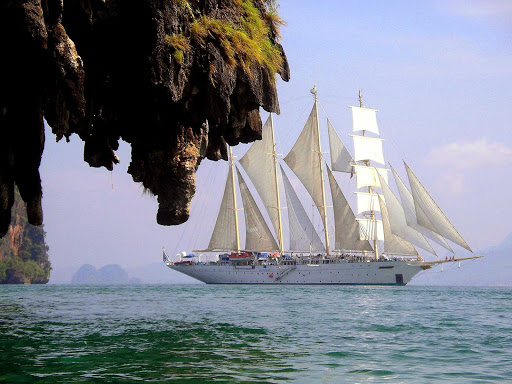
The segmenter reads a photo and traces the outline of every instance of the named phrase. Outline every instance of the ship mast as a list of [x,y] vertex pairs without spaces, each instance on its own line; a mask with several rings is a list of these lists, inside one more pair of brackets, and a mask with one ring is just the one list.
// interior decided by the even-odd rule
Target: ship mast
[[274,134],[273,121],[273,116],[270,112],[270,124],[272,135],[272,153],[274,164],[274,175],[276,187],[277,204],[278,214],[278,231],[279,251],[281,255],[284,253],[284,249],[282,229],[282,219],[280,199],[278,177],[278,164],[277,159],[275,138]]
[[315,104],[314,104],[316,116],[318,143],[320,162],[321,191],[322,199],[323,219],[323,223],[325,231],[325,239],[326,255],[329,256],[330,254],[330,249],[328,232],[327,221],[327,215],[326,204],[324,183],[323,166],[320,138],[320,128],[318,116],[318,110],[317,89],[315,84],[313,88],[310,93],[313,93],[315,100]]
[[[375,259],[377,260],[379,259],[378,254],[378,250],[377,229],[377,223],[375,219],[375,210],[371,209],[370,213],[371,217],[371,221],[375,227],[374,228],[374,232],[373,236],[374,238],[373,242],[375,255]],[[362,94],[360,89],[358,93],[359,101],[359,105],[361,108],[363,107]],[[370,185],[368,188],[368,193],[369,191],[371,201],[373,202],[372,195],[373,189]],[[366,166],[370,166],[370,160],[365,160],[365,162]],[[364,129],[362,135],[365,136],[365,131]],[[370,204],[370,208],[373,208],[371,205]]]
[[229,146],[229,155],[231,171],[232,181],[233,206],[234,218],[235,222],[236,240],[236,249],[237,253],[240,252],[239,226],[238,219],[238,213],[236,199],[235,176],[235,172],[234,159],[231,146]]

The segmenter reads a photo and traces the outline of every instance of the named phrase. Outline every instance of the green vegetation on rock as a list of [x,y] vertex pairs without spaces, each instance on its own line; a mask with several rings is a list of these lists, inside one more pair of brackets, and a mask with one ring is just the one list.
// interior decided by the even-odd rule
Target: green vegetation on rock
[[[182,65],[185,52],[189,52],[192,48],[191,41],[196,43],[204,49],[209,41],[217,45],[220,49],[226,63],[233,67],[238,63],[248,75],[251,75],[251,68],[253,64],[259,64],[273,74],[277,73],[281,67],[283,59],[280,49],[273,41],[279,38],[279,27],[285,24],[278,14],[277,7],[273,1],[267,2],[266,11],[262,14],[254,5],[251,0],[232,0],[239,15],[238,19],[220,18],[205,15],[190,13],[192,21],[183,34],[166,35],[166,41],[173,50],[172,55],[176,62]],[[190,8],[189,3],[185,1],[186,5]]]
[[38,227],[33,226],[28,223],[26,213],[25,206],[17,189],[15,189],[15,201],[12,210],[11,221],[7,235],[0,240],[0,284],[44,284],[48,282],[50,274],[51,267],[48,254],[49,247],[45,244],[45,233],[42,226]]
[[173,57],[181,66],[183,63],[184,52],[188,52],[191,48],[189,43],[189,39],[182,34],[174,34],[170,35],[166,35],[166,41],[174,50],[172,54]]

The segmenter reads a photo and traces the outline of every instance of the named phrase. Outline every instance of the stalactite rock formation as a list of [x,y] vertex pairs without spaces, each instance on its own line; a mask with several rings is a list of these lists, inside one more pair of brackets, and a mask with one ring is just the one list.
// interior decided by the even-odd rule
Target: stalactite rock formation
[[[77,134],[84,142],[84,159],[91,167],[104,167],[110,171],[119,160],[115,153],[121,139],[131,144],[132,154],[128,172],[158,199],[157,222],[164,225],[180,224],[188,219],[190,202],[195,192],[194,175],[202,159],[218,160],[227,158],[226,146],[261,138],[260,107],[270,112],[279,112],[275,72],[288,82],[289,70],[284,52],[278,41],[278,32],[266,17],[268,2],[261,0],[5,0],[0,3],[0,37],[2,41],[0,71],[0,233],[5,234],[9,225],[15,184],[27,206],[28,221],[36,226],[43,222],[41,202],[42,194],[39,166],[44,147],[44,119],[58,140]],[[256,13],[263,20],[272,48],[278,50],[281,62],[274,71],[259,60],[251,60],[250,53],[237,52],[236,40],[226,47],[221,33],[230,33]],[[182,45],[178,46],[172,39],[182,38]]]

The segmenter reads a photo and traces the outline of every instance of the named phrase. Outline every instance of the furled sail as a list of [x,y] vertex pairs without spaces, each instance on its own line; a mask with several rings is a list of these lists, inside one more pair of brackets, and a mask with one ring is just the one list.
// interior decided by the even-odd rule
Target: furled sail
[[361,240],[375,240],[375,239],[383,241],[384,239],[383,225],[381,220],[361,218],[355,218],[359,224],[359,234]]
[[354,145],[354,161],[361,161],[372,160],[381,164],[385,164],[382,145],[383,139],[365,136],[351,135],[353,139]]
[[403,207],[388,185],[381,177],[380,179],[381,186],[386,202],[386,211],[391,228],[391,232],[395,235],[414,244],[419,247],[435,255],[437,254],[422,234],[407,225],[406,218]]
[[337,133],[331,123],[329,119],[327,119],[329,142],[330,146],[331,166],[333,171],[349,173],[353,173],[353,160],[348,150],[339,137]]
[[326,250],[295,192],[289,180],[282,167],[281,168],[281,172],[287,200],[289,224],[290,242],[289,247],[291,251],[302,252],[307,252],[311,251],[318,252],[322,252]]
[[367,108],[351,106],[350,107],[348,107],[352,109],[353,125],[353,132],[362,131],[360,130],[369,131],[379,135],[379,131],[377,123],[376,114],[377,110]]
[[[416,210],[417,219],[419,224],[433,230],[429,226],[433,226],[436,233],[468,250],[472,252],[471,248],[469,246],[460,235],[426,190],[412,171],[404,161],[411,189]],[[421,209],[429,220],[429,222],[425,221],[421,214]]]
[[335,221],[335,249],[342,250],[372,251],[373,250],[368,240],[360,240],[359,225],[354,214],[341,190],[338,185],[329,167],[327,169],[332,197]]
[[237,246],[235,221],[234,214],[233,187],[233,178],[232,169],[230,166],[229,169],[222,200],[216,222],[207,250],[236,250]]
[[356,175],[357,183],[357,189],[362,187],[367,186],[381,187],[378,175],[379,173],[387,183],[388,177],[387,172],[388,170],[384,168],[379,168],[371,167],[360,165],[354,165]]
[[239,170],[237,169],[238,180],[244,208],[244,212],[246,227],[246,242],[245,249],[253,251],[269,251],[280,250],[275,240],[272,235],[270,230],[263,217]]
[[365,212],[375,211],[379,211],[380,207],[378,198],[378,194],[374,193],[362,192],[355,192],[357,200],[357,214]]
[[319,170],[321,169],[321,157],[317,125],[318,123],[318,117],[317,110],[314,106],[306,123],[299,137],[293,147],[284,159],[285,162],[296,175],[311,196],[320,213],[322,219],[324,215],[322,196],[322,178]]
[[275,233],[279,233],[278,203],[277,192],[277,181],[274,176],[274,157],[273,136],[270,117],[269,117],[262,129],[262,139],[254,142],[244,156],[240,159],[240,163],[250,178],[254,185],[266,208],[275,231]]
[[408,241],[394,234],[391,228],[388,211],[386,205],[381,197],[379,196],[380,209],[381,211],[383,225],[384,245],[385,252],[389,254],[414,255],[418,255],[417,251],[412,244]]
[[[393,167],[391,167],[400,196],[406,219],[407,225],[416,230],[431,240],[453,253],[453,250],[443,237],[427,228],[418,224],[418,222],[412,194],[408,189]],[[420,207],[418,208],[423,219],[429,222],[429,227],[433,227],[428,218]]]

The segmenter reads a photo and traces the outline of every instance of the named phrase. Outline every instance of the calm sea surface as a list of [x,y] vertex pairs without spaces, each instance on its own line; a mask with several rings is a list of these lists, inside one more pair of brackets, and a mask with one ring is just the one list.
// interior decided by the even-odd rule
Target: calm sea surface
[[469,383],[512,382],[512,289],[473,288],[292,286],[170,286],[83,287],[82,286],[0,286],[0,383],[255,383]]

